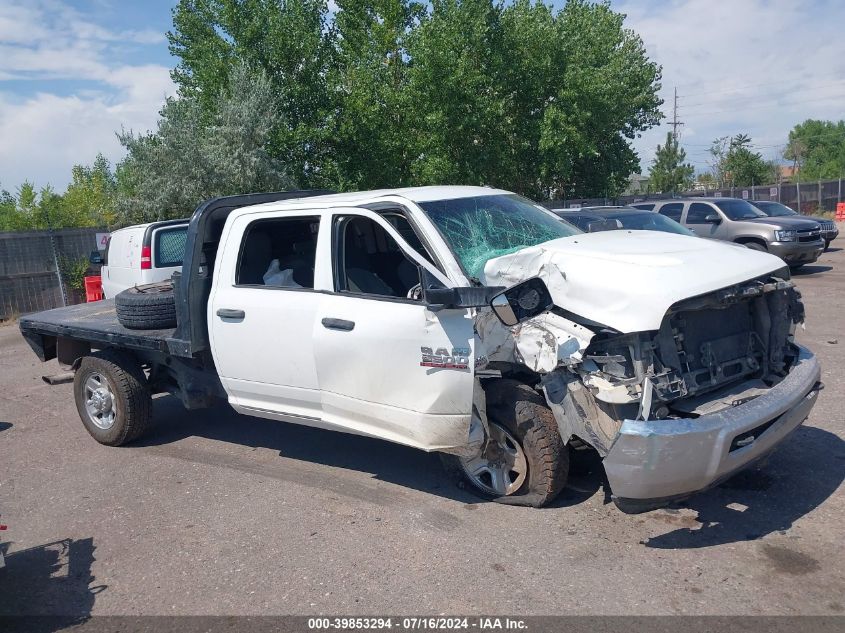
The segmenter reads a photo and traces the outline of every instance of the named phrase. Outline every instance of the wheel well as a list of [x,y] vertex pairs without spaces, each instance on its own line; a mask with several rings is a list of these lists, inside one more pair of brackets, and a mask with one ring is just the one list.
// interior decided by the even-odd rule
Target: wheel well
[[767,249],[767,245],[765,240],[759,238],[753,237],[739,237],[734,240],[735,243],[742,244],[755,243],[760,245]]

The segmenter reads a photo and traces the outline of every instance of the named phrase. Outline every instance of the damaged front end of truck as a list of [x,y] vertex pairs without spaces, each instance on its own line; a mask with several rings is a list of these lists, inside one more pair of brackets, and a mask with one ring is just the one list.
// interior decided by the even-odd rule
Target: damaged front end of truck
[[[767,454],[806,418],[820,389],[818,363],[810,352],[794,342],[795,328],[804,321],[804,309],[787,267],[773,257],[695,239],[652,234],[636,236],[584,235],[539,245],[489,261],[485,267],[485,284],[509,287],[489,311],[479,311],[476,321],[479,363],[475,369],[532,375],[553,413],[564,442],[591,446],[602,457],[615,502],[623,511],[646,511],[711,486]],[[721,256],[719,264],[707,261]]]

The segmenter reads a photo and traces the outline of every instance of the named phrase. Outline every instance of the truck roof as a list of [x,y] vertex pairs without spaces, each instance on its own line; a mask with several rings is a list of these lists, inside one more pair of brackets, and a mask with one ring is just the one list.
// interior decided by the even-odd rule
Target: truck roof
[[311,208],[319,207],[324,208],[347,204],[353,206],[369,200],[391,196],[401,197],[417,203],[442,200],[506,194],[513,195],[510,191],[481,186],[425,186],[352,192],[322,195],[305,199],[297,198],[254,205],[244,208],[278,209],[278,210],[299,208],[304,204]]

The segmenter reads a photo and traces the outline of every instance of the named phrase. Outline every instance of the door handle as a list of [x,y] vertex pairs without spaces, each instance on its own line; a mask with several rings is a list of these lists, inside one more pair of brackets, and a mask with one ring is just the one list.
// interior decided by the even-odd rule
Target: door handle
[[245,312],[242,310],[235,309],[219,308],[216,313],[218,317],[226,319],[245,319]]
[[355,323],[352,321],[334,318],[324,318],[320,321],[325,328],[343,331],[351,331],[354,329]]

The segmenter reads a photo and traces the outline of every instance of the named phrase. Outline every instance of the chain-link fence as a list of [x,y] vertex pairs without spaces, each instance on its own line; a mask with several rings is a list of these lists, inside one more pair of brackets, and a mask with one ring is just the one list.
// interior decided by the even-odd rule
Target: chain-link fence
[[0,321],[22,314],[59,307],[66,304],[77,303],[84,300],[84,291],[70,286],[61,276],[62,263],[79,263],[83,259],[87,260],[91,252],[98,248],[96,235],[103,229],[64,229],[53,231],[36,231],[0,233]]
[[[821,212],[834,212],[838,203],[845,202],[845,179],[795,183],[785,183],[744,187],[731,187],[719,189],[704,189],[678,193],[675,197],[733,197],[751,200],[770,200],[780,202],[803,214],[811,214]],[[623,205],[651,199],[668,199],[674,197],[670,194],[638,194],[608,198],[599,198],[559,200],[546,201],[545,205],[549,208],[569,208],[586,206]]]

